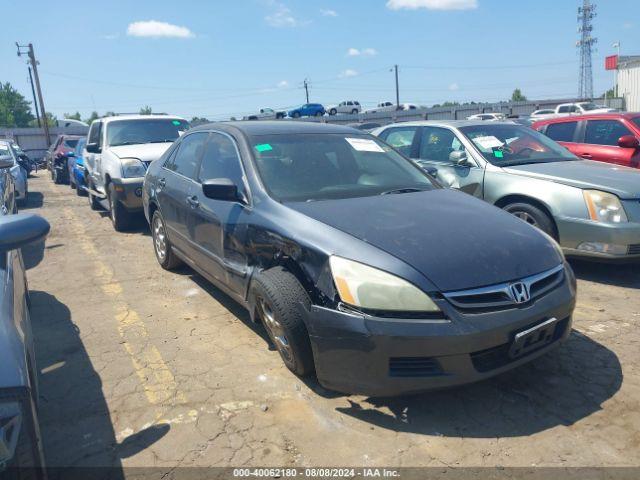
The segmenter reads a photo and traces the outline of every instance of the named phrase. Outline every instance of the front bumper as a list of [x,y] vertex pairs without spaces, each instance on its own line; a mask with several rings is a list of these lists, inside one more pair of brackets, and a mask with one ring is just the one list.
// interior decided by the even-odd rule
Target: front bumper
[[112,181],[116,195],[116,200],[120,202],[127,210],[133,212],[142,211],[143,206],[142,199],[143,178],[130,178],[126,179],[112,179]]
[[[584,219],[570,218],[560,218],[556,220],[561,245],[566,255],[573,256],[586,257],[615,260],[640,259],[640,223],[632,221],[618,224],[607,224]],[[586,250],[584,245],[591,245],[597,247]],[[598,246],[606,246],[599,251]]]
[[[564,280],[558,287],[524,307],[513,307],[493,312],[463,313],[443,299],[435,300],[447,318],[443,320],[407,320],[372,317],[315,306],[307,314],[307,323],[314,355],[317,377],[322,385],[333,390],[375,396],[386,396],[415,393],[469,383],[485,379],[519,366],[543,354],[557,346],[570,335],[573,310],[575,306],[575,278],[570,268],[566,264]],[[513,358],[508,354],[516,334],[551,318],[557,319],[551,342],[520,357]]]

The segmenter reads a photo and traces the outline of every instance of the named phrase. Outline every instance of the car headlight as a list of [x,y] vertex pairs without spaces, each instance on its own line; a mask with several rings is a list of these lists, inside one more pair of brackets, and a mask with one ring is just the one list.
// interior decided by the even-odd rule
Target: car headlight
[[146,170],[144,164],[139,159],[131,158],[121,159],[123,175],[124,178],[144,177]]
[[366,265],[339,257],[330,256],[330,265],[333,278],[341,300],[347,304],[366,309],[384,311],[434,312],[441,311],[427,294],[408,282],[396,276]]
[[11,460],[15,453],[22,421],[22,414],[19,402],[8,402],[0,401],[0,471],[3,464]]
[[628,221],[625,211],[618,197],[613,194],[596,190],[584,190],[583,193],[591,221],[592,220],[608,223],[623,223]]

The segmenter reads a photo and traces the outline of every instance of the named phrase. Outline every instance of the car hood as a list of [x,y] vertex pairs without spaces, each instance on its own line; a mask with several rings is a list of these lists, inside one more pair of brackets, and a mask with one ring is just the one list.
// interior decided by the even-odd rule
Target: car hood
[[130,145],[115,146],[109,147],[110,151],[120,158],[137,158],[144,162],[151,162],[161,157],[164,152],[173,144],[170,142],[166,142],[162,143],[154,143]]
[[614,194],[623,199],[635,199],[640,198],[640,170],[607,163],[585,160],[578,160],[513,166],[503,168],[509,173],[547,180],[583,189],[594,189],[606,191]]
[[287,206],[316,220],[345,232],[398,258],[419,271],[441,291],[459,290],[495,284],[518,279],[553,268],[562,261],[551,241],[539,231],[508,213],[466,194],[454,190],[438,189],[433,191],[325,201],[287,203]]

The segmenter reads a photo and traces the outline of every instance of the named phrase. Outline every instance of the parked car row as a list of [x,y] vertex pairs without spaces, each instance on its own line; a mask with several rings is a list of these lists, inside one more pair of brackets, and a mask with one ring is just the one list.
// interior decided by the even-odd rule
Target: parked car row
[[[286,117],[296,119],[302,117],[320,117],[326,115],[334,116],[341,114],[346,114],[355,115],[363,112],[361,104],[355,100],[348,100],[326,107],[318,103],[307,103],[291,109],[287,111],[277,111],[271,108],[262,108],[256,113],[244,116],[242,120],[267,120],[282,119]],[[418,108],[416,104],[404,103],[397,105],[392,102],[380,102],[377,106],[368,110],[363,113],[375,113],[389,111],[414,110]]]

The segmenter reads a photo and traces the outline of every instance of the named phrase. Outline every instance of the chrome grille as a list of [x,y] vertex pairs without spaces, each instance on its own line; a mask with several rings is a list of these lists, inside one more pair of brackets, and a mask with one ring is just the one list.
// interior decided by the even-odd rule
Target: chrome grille
[[636,255],[640,254],[640,244],[633,244],[628,246],[628,254],[631,255]]
[[449,292],[444,292],[443,296],[457,308],[468,310],[488,309],[506,307],[521,304],[526,304],[543,295],[561,283],[564,277],[564,265],[560,265],[550,270],[515,281],[474,289]]

